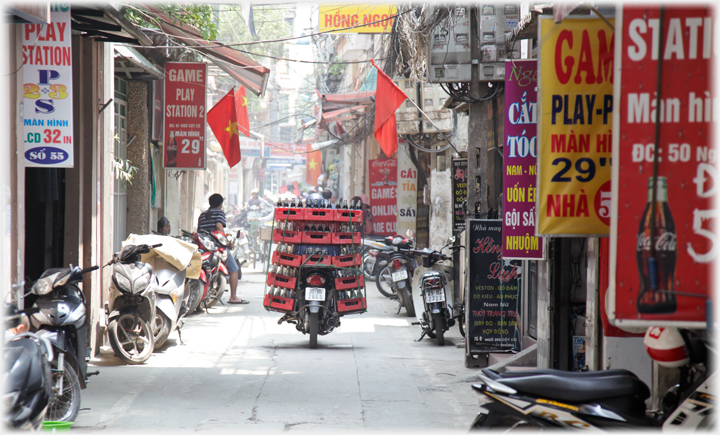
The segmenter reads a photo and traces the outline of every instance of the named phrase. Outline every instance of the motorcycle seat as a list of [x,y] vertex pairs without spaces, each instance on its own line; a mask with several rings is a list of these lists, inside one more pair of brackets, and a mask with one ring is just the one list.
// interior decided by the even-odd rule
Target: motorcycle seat
[[632,372],[622,369],[617,369],[589,372],[571,372],[553,369],[518,371],[499,373],[484,368],[483,373],[487,376],[522,393],[534,396],[568,402],[596,402],[611,398],[625,397],[641,403],[651,395],[647,386]]

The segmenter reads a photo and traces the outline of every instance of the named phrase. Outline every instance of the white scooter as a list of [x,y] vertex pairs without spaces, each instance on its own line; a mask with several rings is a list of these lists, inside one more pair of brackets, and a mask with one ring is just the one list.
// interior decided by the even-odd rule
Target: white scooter
[[[451,237],[446,245],[439,251],[435,251],[428,248],[413,251],[414,257],[421,257],[422,261],[418,261],[418,266],[413,274],[412,291],[414,306],[424,308],[420,310],[416,310],[418,322],[422,329],[422,334],[417,341],[422,340],[425,335],[437,340],[438,345],[443,346],[445,342],[444,333],[455,324],[455,314],[448,302],[453,300],[454,288],[453,272],[454,268],[452,264],[440,264],[444,261],[452,261],[452,258],[442,254],[441,251],[454,242],[455,238]],[[451,249],[460,249],[464,246],[452,246]]]

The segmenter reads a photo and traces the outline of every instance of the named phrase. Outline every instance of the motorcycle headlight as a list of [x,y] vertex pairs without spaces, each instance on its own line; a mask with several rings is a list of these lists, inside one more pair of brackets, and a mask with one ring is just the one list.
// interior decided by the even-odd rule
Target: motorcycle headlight
[[[44,295],[50,292],[53,289],[52,280],[47,277],[46,278],[42,278],[37,281],[32,287],[32,292],[40,296]],[[54,277],[55,275],[51,276]]]
[[118,273],[112,275],[113,281],[115,281],[115,285],[117,289],[126,292],[131,292],[131,285],[130,281],[127,277],[122,274]]

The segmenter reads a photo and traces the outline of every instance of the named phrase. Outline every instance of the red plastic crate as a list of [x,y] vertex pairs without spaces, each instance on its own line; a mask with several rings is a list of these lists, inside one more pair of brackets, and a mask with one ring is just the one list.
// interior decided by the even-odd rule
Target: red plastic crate
[[272,255],[271,262],[277,265],[284,265],[298,268],[302,264],[303,258],[299,255],[291,254],[274,251]]
[[326,221],[330,222],[334,220],[333,209],[323,209],[306,208],[304,211],[304,219],[310,221]]
[[304,220],[304,209],[300,208],[275,208],[274,213],[274,220],[279,221],[284,221],[288,220],[292,221],[299,220]]
[[288,298],[266,294],[264,300],[263,305],[268,308],[280,311],[293,311],[295,299]]
[[302,243],[302,231],[289,231],[285,230],[275,229],[273,232],[273,242],[278,243],[282,242],[285,243],[291,243],[293,244]]
[[310,266],[332,266],[332,257],[329,255],[312,254],[314,255],[302,255],[302,262],[305,267]]
[[267,276],[267,280],[266,282],[268,286],[277,286],[294,290],[296,288],[297,278],[277,274],[270,272]]
[[360,288],[364,287],[364,279],[362,275],[352,277],[347,277],[335,278],[335,290],[344,290]]
[[344,313],[356,311],[362,311],[367,309],[366,298],[362,297],[362,298],[349,299],[343,300],[338,300],[337,303],[338,313]]
[[338,232],[336,233],[332,233],[332,244],[361,244],[361,236],[360,232]]
[[350,255],[334,256],[332,260],[333,266],[338,267],[347,267],[362,266],[362,261],[361,254],[357,253],[359,254]]
[[299,243],[308,244],[331,244],[334,233],[328,232],[320,232],[304,231],[302,234],[302,241]]
[[363,218],[363,210],[353,210],[339,209],[335,209],[333,214],[335,222],[344,222],[361,223]]

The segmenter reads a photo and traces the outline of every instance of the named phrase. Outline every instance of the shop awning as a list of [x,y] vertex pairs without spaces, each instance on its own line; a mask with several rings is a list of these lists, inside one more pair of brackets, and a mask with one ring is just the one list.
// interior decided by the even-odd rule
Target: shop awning
[[208,56],[210,60],[253,93],[259,96],[263,96],[269,77],[270,69],[258,63],[218,41],[207,41],[202,38],[202,32],[193,26],[175,20],[154,6],[143,4],[142,6],[154,14],[162,31],[173,37],[186,46],[194,48]]
[[117,9],[109,4],[103,4],[98,6],[84,5],[72,5],[70,12],[71,14],[71,27],[73,31],[80,32],[85,36],[94,38],[100,42],[114,42],[131,44],[136,45],[151,46],[152,42],[141,30],[125,18],[121,12]]
[[115,73],[125,73],[129,79],[138,80],[157,80],[164,79],[164,75],[162,71],[136,50],[134,48],[121,45],[113,45],[116,52],[115,59]]
[[322,101],[323,111],[332,110],[349,106],[362,105],[370,105],[375,103],[372,99],[375,95],[375,90],[371,91],[351,93],[335,94],[322,94]]

